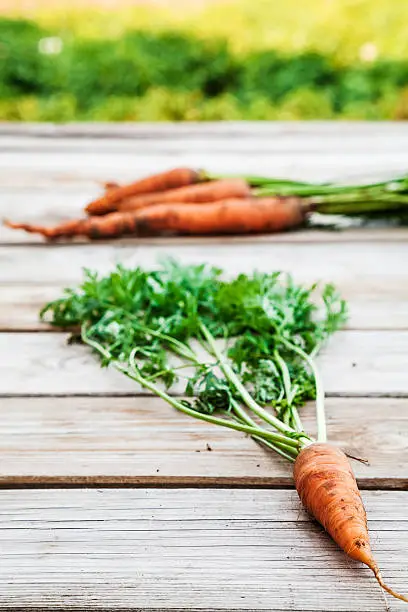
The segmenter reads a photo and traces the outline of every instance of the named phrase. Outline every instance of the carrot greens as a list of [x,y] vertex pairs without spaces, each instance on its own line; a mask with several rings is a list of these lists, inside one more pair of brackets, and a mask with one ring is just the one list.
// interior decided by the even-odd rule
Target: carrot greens
[[[103,366],[111,365],[179,410],[197,418],[245,432],[290,460],[294,460],[303,444],[311,439],[303,430],[299,409],[305,402],[315,398],[318,374],[314,359],[322,343],[347,320],[346,305],[332,285],[327,285],[319,292],[317,286],[304,287],[295,283],[291,276],[276,272],[270,273],[256,272],[225,279],[221,269],[203,265],[181,265],[171,259],[152,270],[119,266],[111,273],[102,277],[85,269],[83,282],[78,288],[66,290],[61,298],[46,305],[40,315],[57,327],[81,330],[71,337],[88,345],[98,354]],[[318,421],[320,439],[324,439],[324,415],[320,409]],[[177,392],[183,391],[185,399],[178,399],[171,394],[177,382]],[[320,292],[320,303],[314,298]]]

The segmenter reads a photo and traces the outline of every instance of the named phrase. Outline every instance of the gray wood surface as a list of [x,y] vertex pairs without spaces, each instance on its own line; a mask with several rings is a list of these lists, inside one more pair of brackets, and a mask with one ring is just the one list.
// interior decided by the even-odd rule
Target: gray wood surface
[[[346,557],[319,527],[305,515],[294,492],[274,490],[181,489],[103,489],[61,490],[0,490],[0,542],[2,553],[2,569],[0,579],[0,606],[4,609],[79,610],[213,610],[244,611],[248,610],[330,612],[383,612],[384,604],[380,591],[368,569]],[[373,547],[385,579],[397,589],[404,590],[408,584],[406,553],[408,545],[408,492],[365,492],[363,496],[367,507]],[[405,610],[405,604],[392,600],[389,605],[392,612]]]
[[[80,182],[85,185],[92,185],[97,181],[115,178],[122,181],[136,178],[145,174],[164,170],[175,165],[201,167],[214,174],[259,174],[263,175],[286,176],[303,180],[328,181],[344,178],[344,180],[359,180],[361,176],[360,168],[364,168],[368,178],[375,175],[385,177],[404,173],[408,165],[408,152],[388,152],[380,148],[375,155],[367,155],[367,151],[352,152],[346,151],[341,154],[336,151],[336,142],[332,143],[329,150],[321,153],[293,150],[285,154],[281,151],[258,151],[257,141],[254,141],[253,147],[239,150],[234,143],[218,151],[209,146],[203,151],[201,146],[196,149],[181,144],[179,149],[172,147],[166,150],[161,141],[154,150],[145,150],[145,143],[126,149],[110,150],[110,144],[97,142],[91,147],[82,151],[72,148],[68,151],[49,150],[21,151],[17,150],[0,152],[0,165],[6,171],[1,183],[6,186],[23,185],[47,185],[57,182],[69,184]],[[129,163],[129,157],[133,157],[133,164]]]
[[407,287],[408,235],[408,228],[404,233],[406,240],[382,242],[347,243],[274,241],[262,242],[234,242],[225,237],[207,244],[205,239],[186,242],[180,239],[163,243],[159,241],[117,244],[113,241],[105,244],[27,246],[29,245],[0,246],[0,282],[2,286],[9,285],[55,284],[60,286],[81,281],[83,266],[104,273],[113,269],[117,263],[129,266],[155,267],[161,259],[167,256],[175,257],[185,264],[207,263],[211,265],[222,265],[227,276],[241,272],[251,273],[256,269],[263,271],[279,270],[292,273],[299,282],[311,283],[318,281],[335,283],[346,296],[360,293],[375,298],[400,296],[401,301],[407,298]]
[[[101,369],[98,360],[88,347],[77,345],[67,346],[68,334],[56,333],[0,333],[0,395],[57,395],[104,394],[135,395],[141,389],[132,381],[113,369]],[[406,375],[408,368],[408,330],[367,331],[351,330],[338,332],[323,350],[317,361],[320,367],[326,391],[330,395],[383,396],[408,396],[408,379]],[[184,383],[180,380],[173,388],[174,393],[184,393]]]
[[[276,454],[267,451],[245,435],[200,421],[179,413],[156,398],[77,397],[3,398],[0,403],[0,485],[88,484],[101,485],[123,484],[178,485],[293,486],[290,466]],[[361,488],[408,489],[408,451],[407,442],[408,420],[408,400],[392,398],[328,398],[326,402],[329,439],[354,456],[368,460],[368,465],[353,460],[353,466]],[[301,411],[306,431],[315,433],[315,409],[311,403]]]
[[3,128],[0,146],[0,165],[3,169],[0,185],[9,186],[59,184],[71,185],[78,182],[92,186],[96,180],[111,178],[124,180],[172,166],[187,164],[205,168],[214,173],[250,173],[282,175],[314,180],[348,179],[392,175],[405,172],[408,165],[408,131],[406,125],[388,124],[378,128],[378,124],[346,124],[333,127],[329,125],[312,123],[307,127],[277,124],[266,127],[250,123],[244,124],[165,126],[106,126],[86,128],[79,126],[32,128]]
[[[327,391],[329,438],[353,455],[368,459],[369,465],[352,462],[366,501],[374,549],[386,579],[397,589],[408,592],[408,471],[408,265],[408,228],[349,228],[344,231],[300,231],[286,234],[222,238],[155,238],[109,242],[46,245],[40,238],[0,227],[0,610],[60,610],[221,611],[374,612],[385,609],[382,596],[368,570],[348,560],[304,513],[293,490],[289,466],[245,436],[184,417],[114,372],[100,370],[96,359],[83,347],[65,345],[66,336],[37,321],[38,309],[59,295],[62,288],[79,282],[83,266],[106,272],[117,263],[150,266],[167,254],[189,263],[207,261],[231,272],[279,269],[293,273],[299,283],[334,282],[350,304],[350,324],[328,344],[319,362]],[[103,179],[124,181],[178,165],[198,166],[217,173],[253,173],[321,181],[379,180],[408,171],[408,123],[310,123],[141,124],[137,125],[0,125],[0,217],[52,223],[80,214],[85,203],[100,192]],[[303,409],[308,430],[315,431],[314,410],[312,404]],[[405,609],[404,605],[390,600],[391,612]]]

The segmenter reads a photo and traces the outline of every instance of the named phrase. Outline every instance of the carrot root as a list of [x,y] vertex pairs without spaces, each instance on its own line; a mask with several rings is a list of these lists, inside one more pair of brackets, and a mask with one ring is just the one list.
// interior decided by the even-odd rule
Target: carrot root
[[175,204],[161,204],[136,211],[139,230],[151,232],[172,232],[181,234],[200,235],[241,234],[282,231],[298,226],[304,221],[306,213],[301,200],[297,198],[277,198],[252,198],[228,199],[208,204],[195,204],[191,203]]
[[374,562],[373,564],[368,566],[373,572],[376,579],[381,588],[385,591],[390,595],[395,598],[408,603],[408,597],[405,596],[395,591],[388,586],[384,582],[378,565]]
[[126,234],[173,233],[197,235],[238,234],[281,231],[298,225],[304,220],[305,212],[301,201],[297,198],[249,198],[245,199],[229,199],[206,204],[184,203],[162,204],[128,212],[116,212],[100,216],[92,216],[82,219],[70,220],[53,227],[46,227],[21,223],[6,223],[11,227],[33,233],[38,233],[49,239],[78,236],[85,236],[91,238],[108,238],[119,237]]
[[236,198],[249,198],[251,195],[251,188],[245,180],[241,179],[225,179],[223,180],[206,182],[154,193],[126,198],[117,203],[117,209],[120,211],[133,211],[147,206],[170,203],[182,204],[183,203],[200,203],[205,204],[222,200]]
[[28,233],[35,233],[40,234],[47,238],[53,238],[53,228],[49,228],[32,224],[15,222],[12,222],[8,220],[4,220],[3,225],[11,229],[20,229],[25,231]]
[[293,471],[296,489],[303,504],[310,514],[318,520],[339,546],[348,556],[363,563],[372,570],[377,581],[384,591],[398,599],[408,602],[408,598],[394,591],[384,583],[378,566],[371,550],[365,508],[350,464],[345,454],[340,450],[326,443],[313,443],[302,450],[296,460]]
[[117,210],[117,203],[127,197],[162,191],[188,185],[199,182],[204,179],[202,172],[187,168],[175,168],[175,169],[165,172],[147,177],[129,184],[106,190],[104,195],[89,203],[85,209],[88,214],[93,215],[103,215]]

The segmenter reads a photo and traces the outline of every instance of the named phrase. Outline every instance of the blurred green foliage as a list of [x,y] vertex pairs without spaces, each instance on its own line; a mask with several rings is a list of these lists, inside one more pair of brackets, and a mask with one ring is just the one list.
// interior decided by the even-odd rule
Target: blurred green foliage
[[[225,40],[234,53],[243,54],[258,50],[274,49],[287,54],[315,51],[325,56],[334,57],[337,63],[351,64],[359,58],[362,46],[374,42],[379,56],[402,60],[408,56],[408,39],[406,35],[406,24],[408,20],[408,2],[404,0],[308,0],[304,3],[297,0],[286,0],[282,2],[267,0],[213,0],[208,2],[182,1],[124,3],[120,0],[113,3],[101,3],[105,10],[95,10],[95,4],[78,0],[33,0],[25,3],[15,2],[16,6],[29,4],[29,14],[44,28],[83,38],[119,38],[128,30],[143,30],[157,33],[172,30],[193,34],[202,39],[218,38]],[[14,15],[24,16],[18,9],[14,9]],[[106,9],[109,4],[113,10]]]
[[205,38],[182,31],[124,31],[117,37],[76,37],[72,29],[57,30],[24,20],[0,19],[0,119],[19,121],[59,121],[88,120],[111,121],[140,121],[304,119],[404,119],[408,117],[408,61],[393,59],[364,62],[358,59],[350,64],[339,61],[335,53],[331,55],[311,49],[292,53],[266,49],[256,49],[239,52],[223,39]]

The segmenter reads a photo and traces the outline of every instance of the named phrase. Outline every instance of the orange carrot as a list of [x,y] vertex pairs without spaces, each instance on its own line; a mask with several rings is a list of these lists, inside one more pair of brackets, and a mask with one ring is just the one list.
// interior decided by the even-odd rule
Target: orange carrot
[[251,188],[245,180],[237,178],[238,179],[226,179],[215,181],[210,181],[205,183],[172,189],[167,191],[126,198],[118,203],[118,210],[123,211],[137,210],[146,206],[155,204],[172,203],[205,203],[232,198],[248,198],[251,194]]
[[294,474],[295,486],[303,504],[313,517],[317,519],[340,547],[348,556],[363,563],[372,570],[378,582],[383,589],[393,596],[404,601],[408,602],[408,598],[394,591],[384,583],[378,566],[371,551],[365,510],[356,481],[349,462],[345,454],[337,448],[325,443],[314,443],[304,448],[298,456],[294,465]]
[[86,208],[86,212],[91,215],[101,215],[117,210],[116,203],[127,197],[132,196],[155,192],[159,192],[199,182],[204,179],[204,173],[187,168],[175,168],[175,169],[148,177],[126,185],[115,188],[108,189],[103,196],[89,203]]
[[302,200],[295,198],[272,198],[229,199],[207,204],[184,203],[160,204],[128,212],[117,212],[106,215],[68,221],[54,227],[46,227],[22,223],[5,222],[6,226],[16,229],[22,229],[30,233],[38,233],[49,239],[64,237],[85,236],[92,238],[111,237],[119,237],[125,234],[153,233],[210,234],[238,234],[281,231],[299,225],[304,219],[307,211]]
[[131,233],[135,233],[137,229],[137,221],[135,218],[135,213],[116,212],[99,217],[99,216],[70,220],[53,227],[47,227],[24,223],[16,223],[5,221],[4,224],[8,227],[15,229],[21,229],[29,233],[35,233],[43,235],[46,239],[53,240],[65,237],[83,236],[91,238],[116,237]]
[[150,232],[170,232],[195,235],[214,234],[238,234],[279,231],[299,225],[305,219],[305,210],[299,198],[271,198],[228,199],[210,204],[161,204],[136,211],[138,230]]

